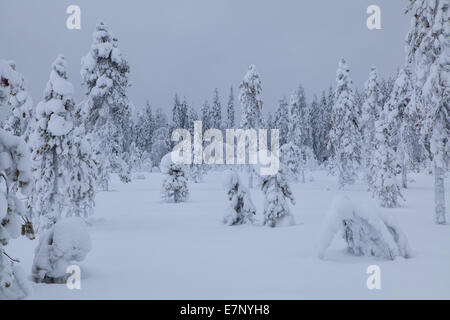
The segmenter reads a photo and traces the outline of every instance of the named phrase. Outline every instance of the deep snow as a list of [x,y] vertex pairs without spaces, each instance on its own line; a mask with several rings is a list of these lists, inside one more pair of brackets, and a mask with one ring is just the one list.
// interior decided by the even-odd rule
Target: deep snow
[[[90,220],[89,230],[92,240],[92,250],[80,265],[82,272],[81,290],[69,290],[64,284],[34,284],[31,299],[313,299],[335,298],[340,299],[411,299],[450,298],[450,226],[441,226],[434,223],[433,193],[433,177],[423,174],[410,176],[415,180],[404,193],[407,203],[400,209],[380,209],[395,215],[413,250],[413,259],[398,258],[394,261],[365,257],[355,257],[346,252],[344,240],[339,236],[335,238],[325,255],[325,260],[318,259],[314,253],[321,223],[335,195],[345,193],[358,202],[369,202],[371,197],[362,183],[338,192],[336,178],[321,172],[314,172],[314,182],[291,184],[297,204],[291,208],[296,221],[295,226],[275,228],[256,226],[226,226],[221,223],[227,205],[224,171],[206,175],[202,184],[190,184],[190,200],[185,203],[166,203],[161,200],[160,193],[163,176],[159,173],[145,173],[146,179],[123,184],[117,179],[113,180],[111,192],[98,192],[95,214]],[[8,245],[8,254],[22,259],[21,267],[30,275],[34,251],[39,241],[22,238]],[[366,268],[373,263],[381,267],[381,290],[368,290]],[[258,211],[258,219],[262,213],[263,195],[258,189],[251,189],[252,197]]]

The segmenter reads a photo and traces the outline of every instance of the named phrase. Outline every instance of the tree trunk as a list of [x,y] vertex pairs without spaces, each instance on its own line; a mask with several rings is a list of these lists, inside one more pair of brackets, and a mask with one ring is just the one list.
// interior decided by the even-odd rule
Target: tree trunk
[[444,175],[444,169],[436,164],[435,165],[435,206],[436,222],[439,224],[446,224],[445,211],[445,198]]
[[407,175],[407,171],[406,158],[404,153],[402,151],[402,160],[401,158],[402,164],[402,187],[406,189],[408,188]]

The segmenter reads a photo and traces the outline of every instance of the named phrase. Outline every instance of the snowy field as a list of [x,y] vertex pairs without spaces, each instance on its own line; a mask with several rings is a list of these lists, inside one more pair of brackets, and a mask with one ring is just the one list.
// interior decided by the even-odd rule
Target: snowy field
[[[335,177],[327,176],[325,172],[314,172],[314,182],[291,184],[297,204],[292,208],[297,224],[291,227],[270,228],[250,225],[228,227],[220,223],[227,204],[224,182],[225,172],[214,172],[207,175],[203,183],[190,185],[191,197],[187,203],[170,204],[162,202],[160,198],[162,175],[158,173],[145,174],[146,180],[134,180],[128,185],[114,178],[111,191],[98,193],[94,217],[90,220],[93,249],[81,264],[82,276],[81,290],[70,290],[64,285],[31,283],[35,290],[29,299],[348,299],[450,299],[450,227],[435,224],[433,202],[433,176],[410,174],[414,180],[404,193],[407,203],[400,209],[381,209],[394,215],[407,236],[414,255],[411,259],[398,258],[394,261],[352,256],[346,252],[344,239],[337,236],[322,261],[315,257],[315,246],[321,222],[334,196],[344,191],[338,191]],[[30,275],[34,248],[38,242],[23,238],[10,244],[8,253],[21,258],[22,267]],[[376,264],[381,267],[381,290],[367,290],[367,266]],[[356,184],[345,191],[354,201],[372,201],[363,184]],[[258,189],[252,189],[252,197],[260,215],[263,207],[263,196]]]

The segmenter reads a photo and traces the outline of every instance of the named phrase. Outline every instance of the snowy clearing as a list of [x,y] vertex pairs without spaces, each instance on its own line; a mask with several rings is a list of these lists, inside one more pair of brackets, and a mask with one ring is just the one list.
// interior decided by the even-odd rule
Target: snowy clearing
[[[435,224],[433,202],[433,176],[410,174],[414,181],[404,193],[407,203],[400,209],[379,209],[395,216],[407,237],[413,252],[412,259],[398,258],[394,261],[365,257],[356,257],[346,252],[344,240],[339,236],[334,239],[323,260],[316,258],[314,252],[321,223],[335,195],[345,193],[358,202],[373,201],[363,184],[356,184],[343,191],[338,191],[336,178],[321,172],[314,172],[315,182],[291,184],[297,204],[291,208],[296,220],[295,226],[275,228],[245,225],[228,227],[221,223],[227,204],[224,182],[226,172],[213,172],[205,176],[204,183],[190,184],[190,199],[184,203],[164,203],[159,196],[163,177],[158,173],[145,173],[146,180],[136,180],[123,185],[117,177],[113,179],[110,192],[100,192],[97,197],[95,211],[89,230],[92,240],[92,250],[80,265],[82,274],[81,290],[70,290],[63,284],[32,284],[34,289],[30,299],[328,299],[450,299],[450,227]],[[9,244],[9,254],[21,259],[21,265],[26,274],[30,274],[34,252],[38,242],[22,238]],[[370,265],[378,265],[381,269],[381,290],[369,290],[365,284],[369,275],[365,272]],[[257,189],[251,189],[259,220],[263,207],[263,194]]]

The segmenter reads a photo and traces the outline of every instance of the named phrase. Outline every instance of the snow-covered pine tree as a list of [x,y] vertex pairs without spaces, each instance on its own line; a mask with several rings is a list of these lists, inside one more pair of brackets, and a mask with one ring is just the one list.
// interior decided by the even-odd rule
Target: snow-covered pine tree
[[430,149],[434,165],[435,185],[435,209],[436,223],[441,224],[446,224],[446,213],[444,177],[447,170],[450,150],[449,144],[450,122],[450,60],[449,56],[450,46],[450,31],[449,24],[450,0],[415,0],[410,2],[409,10],[413,14],[410,30],[407,37],[407,61],[415,77],[416,103],[420,106],[422,121],[422,132],[430,136]]
[[278,173],[270,176],[261,176],[261,188],[265,196],[264,215],[263,224],[270,227],[283,226],[294,225],[294,219],[290,211],[289,205],[287,201],[288,199],[295,206],[295,200],[285,174],[283,166],[280,166]]
[[227,116],[226,127],[227,129],[231,129],[235,127],[235,117],[234,98],[233,86],[231,86],[230,91],[227,107]]
[[388,103],[383,108],[378,118],[375,122],[374,149],[370,171],[373,176],[371,179],[372,183],[371,187],[374,196],[382,207],[393,208],[399,207],[400,203],[400,199],[403,199],[396,177],[400,172],[400,168],[396,151],[397,139],[395,138],[399,129],[398,124],[394,119],[398,116],[398,110],[395,105]]
[[31,97],[25,89],[25,81],[23,75],[16,71],[16,65],[14,61],[10,61],[9,64],[13,73],[18,81],[14,86],[11,85],[10,97],[8,103],[11,109],[11,113],[9,117],[5,122],[5,130],[12,132],[15,136],[22,136],[26,143],[28,141],[30,132],[32,131],[33,109],[33,102]]
[[[31,180],[30,159],[29,150],[22,138],[16,136],[0,127],[0,181],[5,186],[0,189],[0,218],[1,222],[0,227],[0,299],[8,298],[13,299],[23,298],[29,294],[29,287],[25,276],[19,266],[15,264],[15,260],[9,258],[5,250],[10,240],[19,237],[22,224],[22,235],[27,235],[29,239],[34,239],[33,227],[26,217],[26,211],[24,205],[17,195],[19,190],[23,195],[31,194]],[[0,110],[10,101],[13,88],[17,88],[21,86],[22,80],[8,62],[4,60],[0,60]]]
[[274,120],[274,128],[279,129],[280,131],[279,140],[280,138],[280,145],[284,145],[288,142],[289,124],[289,114],[288,103],[286,97],[283,97],[279,100],[277,109],[275,113]]
[[251,128],[256,129],[262,128],[263,121],[262,110],[263,103],[261,98],[262,90],[260,77],[254,65],[250,65],[248,70],[243,80],[240,85],[239,99],[242,111],[241,127],[245,129]]
[[96,153],[96,160],[101,166],[100,183],[107,191],[110,173],[118,173],[123,182],[129,182],[131,169],[127,161],[128,155],[127,153],[131,138],[131,116],[130,103],[127,97],[129,66],[118,47],[118,41],[103,22],[99,22],[93,35],[93,42],[89,52],[82,59],[81,76],[84,84],[87,88],[87,98],[83,106],[83,114],[87,134],[92,136],[93,148]]
[[35,130],[30,138],[30,143],[32,147],[33,167],[33,175],[35,179],[34,189],[29,204],[38,230],[48,229],[62,216],[71,205],[66,193],[68,171],[73,169],[66,166],[71,163],[73,139],[72,132],[74,124],[73,113],[75,105],[73,98],[73,85],[68,81],[66,60],[63,55],[58,55],[52,66],[50,77],[44,92],[44,100],[37,105],[35,114],[37,123]]
[[361,143],[357,110],[355,110],[353,87],[352,81],[349,75],[350,70],[344,59],[340,59],[339,66],[337,72],[337,85],[334,96],[334,104],[332,109],[331,128],[329,135],[328,147],[332,150],[333,154],[332,165],[333,169],[338,173],[340,189],[346,185],[354,183],[357,175],[357,170],[360,164],[361,154]]
[[360,124],[360,128],[362,135],[362,139],[363,143],[362,148],[363,169],[365,170],[365,179],[370,189],[372,188],[374,173],[370,170],[372,167],[373,154],[375,146],[374,142],[375,132],[375,121],[377,120],[382,107],[380,103],[380,87],[377,72],[375,67],[372,67],[368,79],[365,84],[364,99],[364,103],[362,104],[362,108]]
[[187,200],[189,196],[188,180],[182,166],[171,161],[171,154],[169,153],[162,158],[160,168],[161,166],[161,171],[165,176],[163,183],[162,190],[161,194],[163,199],[168,202],[172,202],[176,203],[183,202]]
[[256,214],[256,210],[254,205],[251,199],[250,194],[243,184],[241,182],[237,173],[231,172],[228,178],[226,186],[229,203],[229,206],[224,217],[223,222],[227,225],[237,225],[249,223],[253,223]]
[[211,128],[218,129],[220,130],[222,127],[222,109],[220,101],[218,89],[216,87],[214,90],[212,107],[211,107],[210,111],[211,113],[210,117],[211,123]]
[[300,84],[293,92],[290,97],[289,110],[289,136],[288,141],[293,143],[299,147],[306,146],[311,147],[312,144],[311,139],[311,130],[310,115],[309,108],[306,101],[305,91]]

